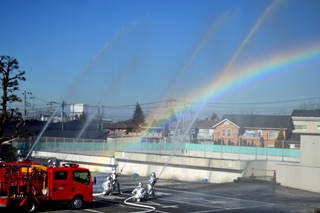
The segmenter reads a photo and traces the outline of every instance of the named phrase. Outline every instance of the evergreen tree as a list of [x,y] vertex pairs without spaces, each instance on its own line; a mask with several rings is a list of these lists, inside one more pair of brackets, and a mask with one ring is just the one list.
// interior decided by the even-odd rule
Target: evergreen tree
[[139,104],[140,103],[137,103],[133,114],[132,120],[133,124],[137,126],[138,127],[140,127],[145,124],[145,116]]
[[174,112],[174,110],[171,110],[170,117],[169,118],[169,122],[177,121],[178,120]]
[[211,120],[215,120],[218,121],[219,119],[218,115],[214,112],[213,113],[210,118]]
[[87,116],[85,112],[83,112],[80,116],[79,120],[84,121],[88,120],[87,119]]
[[278,133],[278,135],[274,145],[275,148],[283,148],[281,147],[285,148],[286,146],[286,142],[283,140],[285,140],[284,136],[283,129],[281,128]]

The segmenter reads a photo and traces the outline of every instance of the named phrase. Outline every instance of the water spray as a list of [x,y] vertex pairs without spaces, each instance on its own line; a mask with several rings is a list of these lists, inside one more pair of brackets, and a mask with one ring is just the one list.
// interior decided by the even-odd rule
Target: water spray
[[[122,172],[126,165],[133,155],[134,153],[135,155],[135,151],[132,151],[130,155],[127,159],[125,163],[120,171],[120,174]],[[151,126],[151,122],[147,129],[147,132],[148,130]]]
[[[121,34],[125,32],[130,29],[134,28],[136,26],[136,22],[132,22],[127,25],[121,28],[119,29],[121,30],[116,31],[110,40],[111,41],[106,42],[106,43],[104,46],[94,58],[95,59],[103,53],[105,48],[106,50],[110,43],[114,42],[115,39]],[[86,129],[91,121],[92,121],[95,115],[99,115],[97,111],[94,111],[96,112],[92,113],[88,120],[85,124],[81,131],[76,139],[76,141],[79,140],[79,139]],[[108,93],[110,93],[111,93],[114,88],[119,84],[119,82],[122,78],[122,73],[117,80],[116,82],[115,80],[107,90],[108,92],[105,96],[106,97],[108,97]],[[63,160],[64,161],[67,157],[69,153],[67,153]],[[90,66],[94,64],[93,62]],[[97,110],[100,108],[98,106],[98,108]]]
[[[217,21],[213,22],[213,23],[209,28],[209,29],[202,38],[191,56],[187,62],[178,73],[174,80],[168,93],[167,96],[168,98],[170,95],[171,91],[173,91],[175,86],[179,79],[185,72],[187,69],[192,63],[198,54],[208,38],[209,38],[209,36],[212,32],[214,30],[229,16],[229,12],[227,12],[221,15]],[[166,166],[171,159],[172,155],[171,156],[168,160],[168,161],[165,165],[160,174],[158,177],[159,178],[163,171]],[[185,131],[185,132],[182,139],[183,141],[185,139],[187,131]],[[174,150],[174,154],[176,150],[178,147],[179,146],[177,145]],[[175,131],[175,135],[176,135],[177,128]],[[190,125],[189,129],[186,130],[188,130],[192,127]],[[193,120],[191,124],[194,122]],[[174,138],[175,140],[175,136],[174,135]]]
[[[181,142],[182,141],[184,141],[185,138],[187,133],[189,131],[189,127],[188,127],[187,131],[184,132],[183,136],[181,141],[178,142],[175,147],[172,154],[170,156],[168,160],[167,161],[159,174],[157,179],[159,179],[164,170],[171,159],[174,155],[176,151],[177,150],[179,145]],[[174,138],[172,139],[176,140],[175,139],[176,134],[178,126],[177,124],[175,131]],[[180,119],[181,118],[183,113],[184,113],[184,110],[182,110],[181,114],[180,112],[179,121]],[[191,129],[191,126],[193,122],[192,122],[190,126]]]
[[[116,31],[111,39],[106,42],[102,49],[100,49],[96,55],[94,55],[90,62],[81,72],[72,84],[71,86],[66,93],[62,100],[64,101],[73,90],[75,86],[83,76],[84,74],[88,72],[89,68],[91,68],[96,62],[99,57],[108,47],[112,41],[116,39],[118,35],[124,32],[128,29],[130,28],[134,28],[136,26],[136,22],[132,22],[127,25],[127,26],[120,28],[120,30]],[[39,141],[44,132],[47,128],[49,124],[52,120],[54,116],[57,112],[58,111],[58,107],[57,107],[48,120],[46,124],[38,136],[35,142],[29,151],[25,158],[26,159],[27,159],[31,156],[32,152],[36,145]],[[78,138],[80,138],[80,137],[83,132],[82,130]],[[62,160],[65,160],[68,155],[67,153],[67,156]]]

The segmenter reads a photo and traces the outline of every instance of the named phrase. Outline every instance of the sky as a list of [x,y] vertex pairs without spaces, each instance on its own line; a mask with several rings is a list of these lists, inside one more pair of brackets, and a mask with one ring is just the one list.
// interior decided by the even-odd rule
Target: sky
[[[320,101],[319,89],[320,69],[320,0],[281,0],[277,1],[265,0],[98,0],[62,0],[48,1],[0,0],[1,15],[0,24],[0,55],[8,55],[17,59],[21,70],[26,71],[26,82],[20,82],[18,95],[22,98],[25,90],[28,113],[45,112],[49,107],[57,111],[61,110],[61,103],[66,102],[66,112],[72,104],[82,103],[87,104],[92,111],[103,112],[104,116],[116,121],[130,119],[138,102],[146,116],[159,117],[172,109],[178,115],[197,116],[201,119],[209,117],[214,113],[220,116],[227,113],[274,114],[291,114],[292,110],[306,106],[317,106]],[[23,108],[23,103],[15,104]]]

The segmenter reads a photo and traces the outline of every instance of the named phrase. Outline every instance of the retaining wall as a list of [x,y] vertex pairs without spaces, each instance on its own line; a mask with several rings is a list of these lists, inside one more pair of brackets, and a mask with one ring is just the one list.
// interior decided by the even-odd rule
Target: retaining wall
[[119,152],[115,152],[115,157],[93,156],[82,154],[71,154],[52,152],[37,151],[32,153],[32,157],[56,157],[62,165],[63,162],[74,162],[83,167],[88,168],[93,172],[111,173],[111,167],[117,167],[118,172],[120,172],[125,175],[131,175],[135,173],[139,174],[141,176],[149,176],[153,172],[154,172],[163,179],[170,179],[188,181],[200,181],[204,179],[207,179],[209,183],[216,183],[231,182],[240,177],[250,177],[253,167],[255,172],[255,176],[268,176],[272,177],[277,161],[255,160],[238,160],[205,158],[184,156],[174,156],[158,154]]
[[292,165],[288,164],[279,164],[276,166],[277,176],[277,181],[282,185],[294,188],[315,192],[320,192],[320,186],[319,182],[320,172],[320,154],[319,156],[320,148],[320,136],[313,136],[301,135],[301,159],[299,164]]

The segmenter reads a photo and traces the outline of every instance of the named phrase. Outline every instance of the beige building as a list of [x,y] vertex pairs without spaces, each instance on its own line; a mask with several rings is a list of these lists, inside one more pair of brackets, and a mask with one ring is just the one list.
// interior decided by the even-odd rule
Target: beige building
[[302,136],[306,135],[313,136],[320,136],[320,109],[315,109],[313,110],[294,110],[291,115],[292,120],[294,125],[294,129],[291,135],[288,139],[288,143],[291,144],[289,148],[296,148],[300,147],[301,137]]
[[294,110],[292,113],[292,120],[295,128],[293,132],[294,133],[299,133],[306,134],[304,133],[320,134],[320,109],[317,109],[313,110]]

